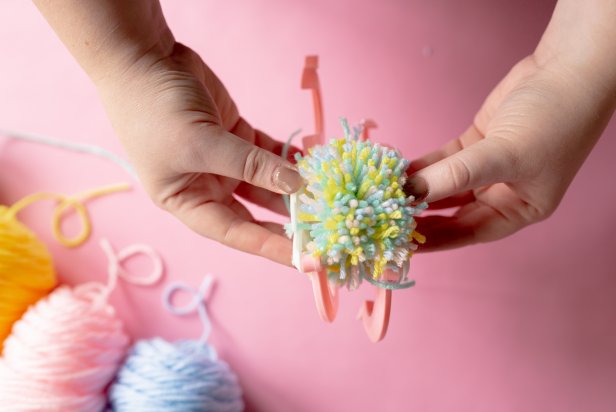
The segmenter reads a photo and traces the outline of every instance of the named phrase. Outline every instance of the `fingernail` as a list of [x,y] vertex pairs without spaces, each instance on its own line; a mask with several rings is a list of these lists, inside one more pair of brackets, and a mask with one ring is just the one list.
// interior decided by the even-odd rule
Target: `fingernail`
[[294,193],[300,189],[304,183],[302,178],[296,169],[286,166],[282,165],[277,167],[274,173],[273,178],[273,182],[276,187],[284,192],[289,194]]
[[417,176],[412,176],[408,180],[403,187],[403,190],[407,196],[413,196],[415,199],[415,201],[422,201],[427,197],[428,193],[428,186],[426,181],[424,178]]

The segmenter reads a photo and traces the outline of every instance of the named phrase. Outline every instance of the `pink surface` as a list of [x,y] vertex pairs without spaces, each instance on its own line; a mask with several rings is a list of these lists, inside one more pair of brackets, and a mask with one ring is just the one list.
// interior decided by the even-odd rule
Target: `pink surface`
[[[322,324],[316,313],[308,280],[290,269],[224,248],[196,235],[151,204],[141,189],[92,202],[90,206],[95,226],[93,240],[75,250],[66,250],[51,239],[49,203],[33,206],[21,216],[51,246],[62,281],[71,284],[106,277],[106,260],[95,239],[105,235],[118,248],[137,242],[149,242],[162,253],[167,265],[167,281],[180,278],[196,285],[207,271],[220,279],[209,307],[214,321],[214,343],[240,375],[252,411],[546,411],[612,411],[616,402],[616,253],[616,218],[613,213],[616,134],[614,121],[575,180],[560,208],[551,219],[497,243],[414,258],[412,270],[418,286],[395,294],[389,334],[380,345],[370,344],[355,316],[362,300],[374,293],[370,287],[341,297],[339,317],[333,325]],[[345,115],[353,122],[369,115],[380,125],[373,138],[396,145],[409,157],[434,149],[464,130],[487,92],[515,61],[531,51],[549,17],[553,1],[403,1],[393,2],[315,1],[167,2],[163,6],[177,38],[196,49],[224,81],[247,120],[281,139],[299,127],[311,132],[311,100],[299,87],[304,54],[320,54],[327,135],[339,134],[338,116]],[[92,142],[122,154],[93,87],[29,1],[7,0],[0,7],[0,127],[47,134],[73,141]],[[130,179],[121,169],[105,161],[0,138],[0,201],[7,204],[38,189],[74,193],[88,187]],[[160,302],[162,287],[146,288],[122,284],[112,298],[133,337],[197,338],[201,332],[197,317],[178,319],[164,312]]]

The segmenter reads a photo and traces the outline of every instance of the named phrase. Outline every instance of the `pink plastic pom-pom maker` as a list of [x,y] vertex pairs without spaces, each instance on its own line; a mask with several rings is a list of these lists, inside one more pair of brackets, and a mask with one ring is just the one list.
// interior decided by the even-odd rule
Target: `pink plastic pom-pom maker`
[[[293,235],[293,252],[292,263],[301,272],[306,274],[311,280],[316,307],[321,319],[326,322],[333,322],[337,313],[339,302],[338,283],[329,276],[327,269],[322,261],[306,251],[306,245],[310,241],[307,229],[300,224],[299,220],[301,194],[292,194],[289,200],[289,207],[291,218],[291,231]],[[401,287],[408,287],[413,285],[415,281],[407,281],[406,276],[409,269],[408,257],[413,254],[412,250],[401,259],[398,267],[387,266],[383,269],[378,282],[368,279],[371,283],[375,284],[377,290],[375,299],[365,301],[359,311],[357,318],[362,321],[365,331],[372,342],[377,342],[383,339],[387,331],[390,317],[392,297],[392,290],[400,287],[390,285],[400,285],[403,280],[407,282]],[[312,92],[315,123],[315,133],[302,138],[303,154],[308,153],[308,149],[326,144],[324,132],[323,110],[319,78],[317,73],[318,63],[318,56],[306,56],[301,82],[301,88]],[[357,141],[366,141],[369,136],[369,130],[377,126],[373,120],[364,120],[361,125],[360,131],[355,132]],[[414,232],[415,225],[410,228],[414,237],[419,243],[423,242],[422,236]],[[386,145],[380,145],[381,150],[388,150]],[[426,206],[419,206],[416,213]]]

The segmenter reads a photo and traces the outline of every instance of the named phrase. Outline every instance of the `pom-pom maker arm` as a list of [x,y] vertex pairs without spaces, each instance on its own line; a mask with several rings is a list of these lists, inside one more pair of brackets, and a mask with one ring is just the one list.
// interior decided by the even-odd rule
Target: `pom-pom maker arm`
[[[338,308],[338,296],[337,287],[328,282],[327,273],[318,260],[307,254],[302,254],[307,235],[297,227],[297,195],[290,195],[290,211],[294,234],[293,240],[293,264],[300,272],[305,273],[311,278],[316,307],[321,319],[326,322],[333,322],[336,316]],[[312,91],[315,125],[315,133],[304,137],[302,141],[304,151],[315,145],[324,144],[324,126],[320,83],[317,71],[318,65],[318,56],[307,56],[301,79],[301,88]]]
[[325,142],[324,133],[323,111],[319,77],[317,72],[318,66],[318,56],[306,56],[305,65],[303,70],[301,82],[301,88],[305,90],[311,90],[313,99],[313,103],[315,123],[315,134],[303,137],[303,145],[304,149],[309,149],[308,148],[318,144],[322,144]]
[[[298,225],[298,208],[297,193],[290,196],[290,211],[294,234],[293,241],[293,264],[300,272],[305,273],[311,278],[316,307],[321,318],[327,322],[331,322],[335,319],[338,308],[338,286],[329,282],[326,269],[322,267],[321,262],[310,255],[304,253],[304,245],[307,240],[307,234]],[[375,301],[365,301],[358,315],[358,319],[362,321],[366,332],[371,341],[378,342],[385,336],[389,322],[391,307],[391,289],[377,287],[377,295]],[[319,78],[317,73],[318,63],[318,56],[307,56],[302,76],[301,87],[312,91],[315,122],[315,133],[303,138],[303,147],[305,151],[316,144],[325,144],[324,131],[323,112]],[[372,120],[365,120],[363,124],[362,140],[367,140],[369,129],[377,126]],[[401,275],[390,270],[386,270],[385,277],[397,277]]]

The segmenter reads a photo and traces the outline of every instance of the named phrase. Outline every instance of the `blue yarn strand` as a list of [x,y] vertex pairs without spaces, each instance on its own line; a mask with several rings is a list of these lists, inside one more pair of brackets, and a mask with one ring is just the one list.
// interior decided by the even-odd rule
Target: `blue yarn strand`
[[[163,294],[163,306],[171,313],[182,316],[197,311],[201,322],[203,326],[203,331],[199,341],[205,343],[209,337],[212,329],[211,323],[207,311],[203,302],[213,283],[213,276],[208,273],[204,278],[198,290],[181,283],[174,283],[169,285],[165,290]],[[192,296],[192,300],[188,304],[181,307],[176,306],[171,303],[172,295],[177,291],[183,291],[188,293]]]

